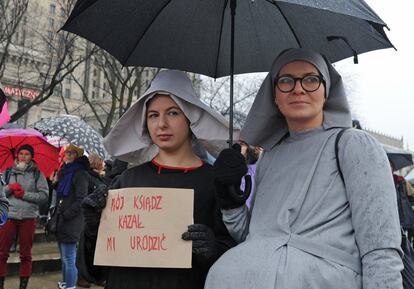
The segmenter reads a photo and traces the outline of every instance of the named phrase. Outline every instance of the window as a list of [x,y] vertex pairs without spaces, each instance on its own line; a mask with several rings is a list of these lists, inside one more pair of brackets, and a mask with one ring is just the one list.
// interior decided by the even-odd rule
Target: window
[[20,32],[16,31],[14,36],[15,38],[14,42],[17,43],[19,43],[19,33]]
[[66,98],[70,98],[71,92],[71,90],[67,88],[66,87],[64,97]]
[[50,4],[50,9],[49,10],[50,14],[55,14],[56,10],[56,5],[54,4]]
[[62,8],[60,8],[60,16],[64,17],[65,15],[65,10]]
[[22,36],[20,40],[20,45],[24,46],[26,35],[26,30],[23,29],[22,32]]
[[94,69],[93,72],[93,76],[97,76],[97,69]]
[[49,31],[47,32],[48,36],[48,40],[51,41],[52,40],[54,35],[53,31]]
[[91,86],[96,87],[96,80],[93,80],[93,85]]
[[92,99],[95,99],[95,91],[92,91]]
[[48,18],[49,26],[51,28],[55,27],[54,26],[54,19],[52,18]]
[[66,79],[66,83],[69,84],[71,84],[72,79],[71,76],[68,76]]
[[57,86],[53,89],[55,90],[53,91],[56,96],[61,96],[62,94],[62,90],[61,86]]

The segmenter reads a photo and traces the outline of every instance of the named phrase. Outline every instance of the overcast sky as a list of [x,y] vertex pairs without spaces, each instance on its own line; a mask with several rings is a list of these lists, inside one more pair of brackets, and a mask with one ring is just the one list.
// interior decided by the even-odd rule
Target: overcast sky
[[389,38],[398,50],[390,49],[376,51],[363,54],[359,56],[359,64],[353,65],[352,58],[339,62],[336,66],[346,80],[351,79],[351,86],[349,90],[349,95],[354,113],[361,123],[363,127],[378,131],[398,138],[403,137],[405,146],[414,152],[414,127],[413,123],[414,109],[414,78],[411,67],[414,63],[412,55],[414,51],[414,25],[411,20],[414,9],[414,0],[367,0],[366,1],[389,27],[391,31],[386,31]]

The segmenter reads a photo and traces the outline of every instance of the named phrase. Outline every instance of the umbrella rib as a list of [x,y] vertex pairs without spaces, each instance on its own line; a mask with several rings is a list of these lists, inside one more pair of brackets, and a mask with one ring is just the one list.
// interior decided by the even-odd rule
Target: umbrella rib
[[165,8],[171,3],[171,0],[168,0],[161,8],[158,12],[147,26],[139,39],[138,38],[133,48],[124,59],[123,58],[122,65],[125,65],[127,61],[133,53],[138,45],[145,35],[154,22]]
[[214,78],[216,78],[217,74],[218,64],[220,52],[221,45],[222,39],[223,28],[224,24],[225,10],[229,0],[225,0],[224,3],[222,13],[220,28],[219,38],[218,42],[216,58],[215,67]]
[[276,0],[264,0],[271,4],[273,4],[278,9],[285,21],[292,33],[299,47],[302,47],[301,43],[292,26],[285,15],[282,11],[278,4],[277,5]]

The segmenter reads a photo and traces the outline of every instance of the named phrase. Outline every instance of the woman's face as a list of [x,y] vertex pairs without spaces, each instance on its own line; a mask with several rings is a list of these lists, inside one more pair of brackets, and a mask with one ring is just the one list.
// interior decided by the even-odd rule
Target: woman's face
[[73,163],[77,157],[77,152],[74,150],[65,150],[64,157],[64,162],[67,163]]
[[[275,102],[281,112],[286,118],[289,128],[293,130],[301,130],[320,126],[323,122],[323,107],[325,100],[325,88],[323,82],[316,91],[308,92],[302,86],[300,80],[297,80],[292,91],[288,92],[282,92],[275,84]],[[279,72],[278,77],[284,76],[288,76],[296,78],[303,78],[304,76],[311,75],[319,76],[320,74],[314,65],[304,61],[293,61],[283,66]]]
[[171,97],[164,95],[156,95],[149,103],[147,107],[146,118],[147,126],[152,142],[159,147],[160,150],[173,151],[180,149],[184,145],[191,144],[191,137],[188,119],[186,117],[183,112],[173,100]]
[[26,150],[22,149],[18,154],[17,156],[18,162],[23,163],[29,164],[32,159],[32,156],[30,152]]

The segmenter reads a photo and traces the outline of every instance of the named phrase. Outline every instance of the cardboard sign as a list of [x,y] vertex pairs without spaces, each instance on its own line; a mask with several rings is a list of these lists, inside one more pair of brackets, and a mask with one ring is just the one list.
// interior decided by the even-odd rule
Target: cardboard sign
[[123,189],[110,190],[105,208],[102,213],[98,234],[94,260],[95,265],[138,267],[190,268],[191,268],[192,242],[182,240],[180,235],[187,230],[187,226],[193,223],[193,205],[194,191],[190,189],[152,188],[127,188]]

